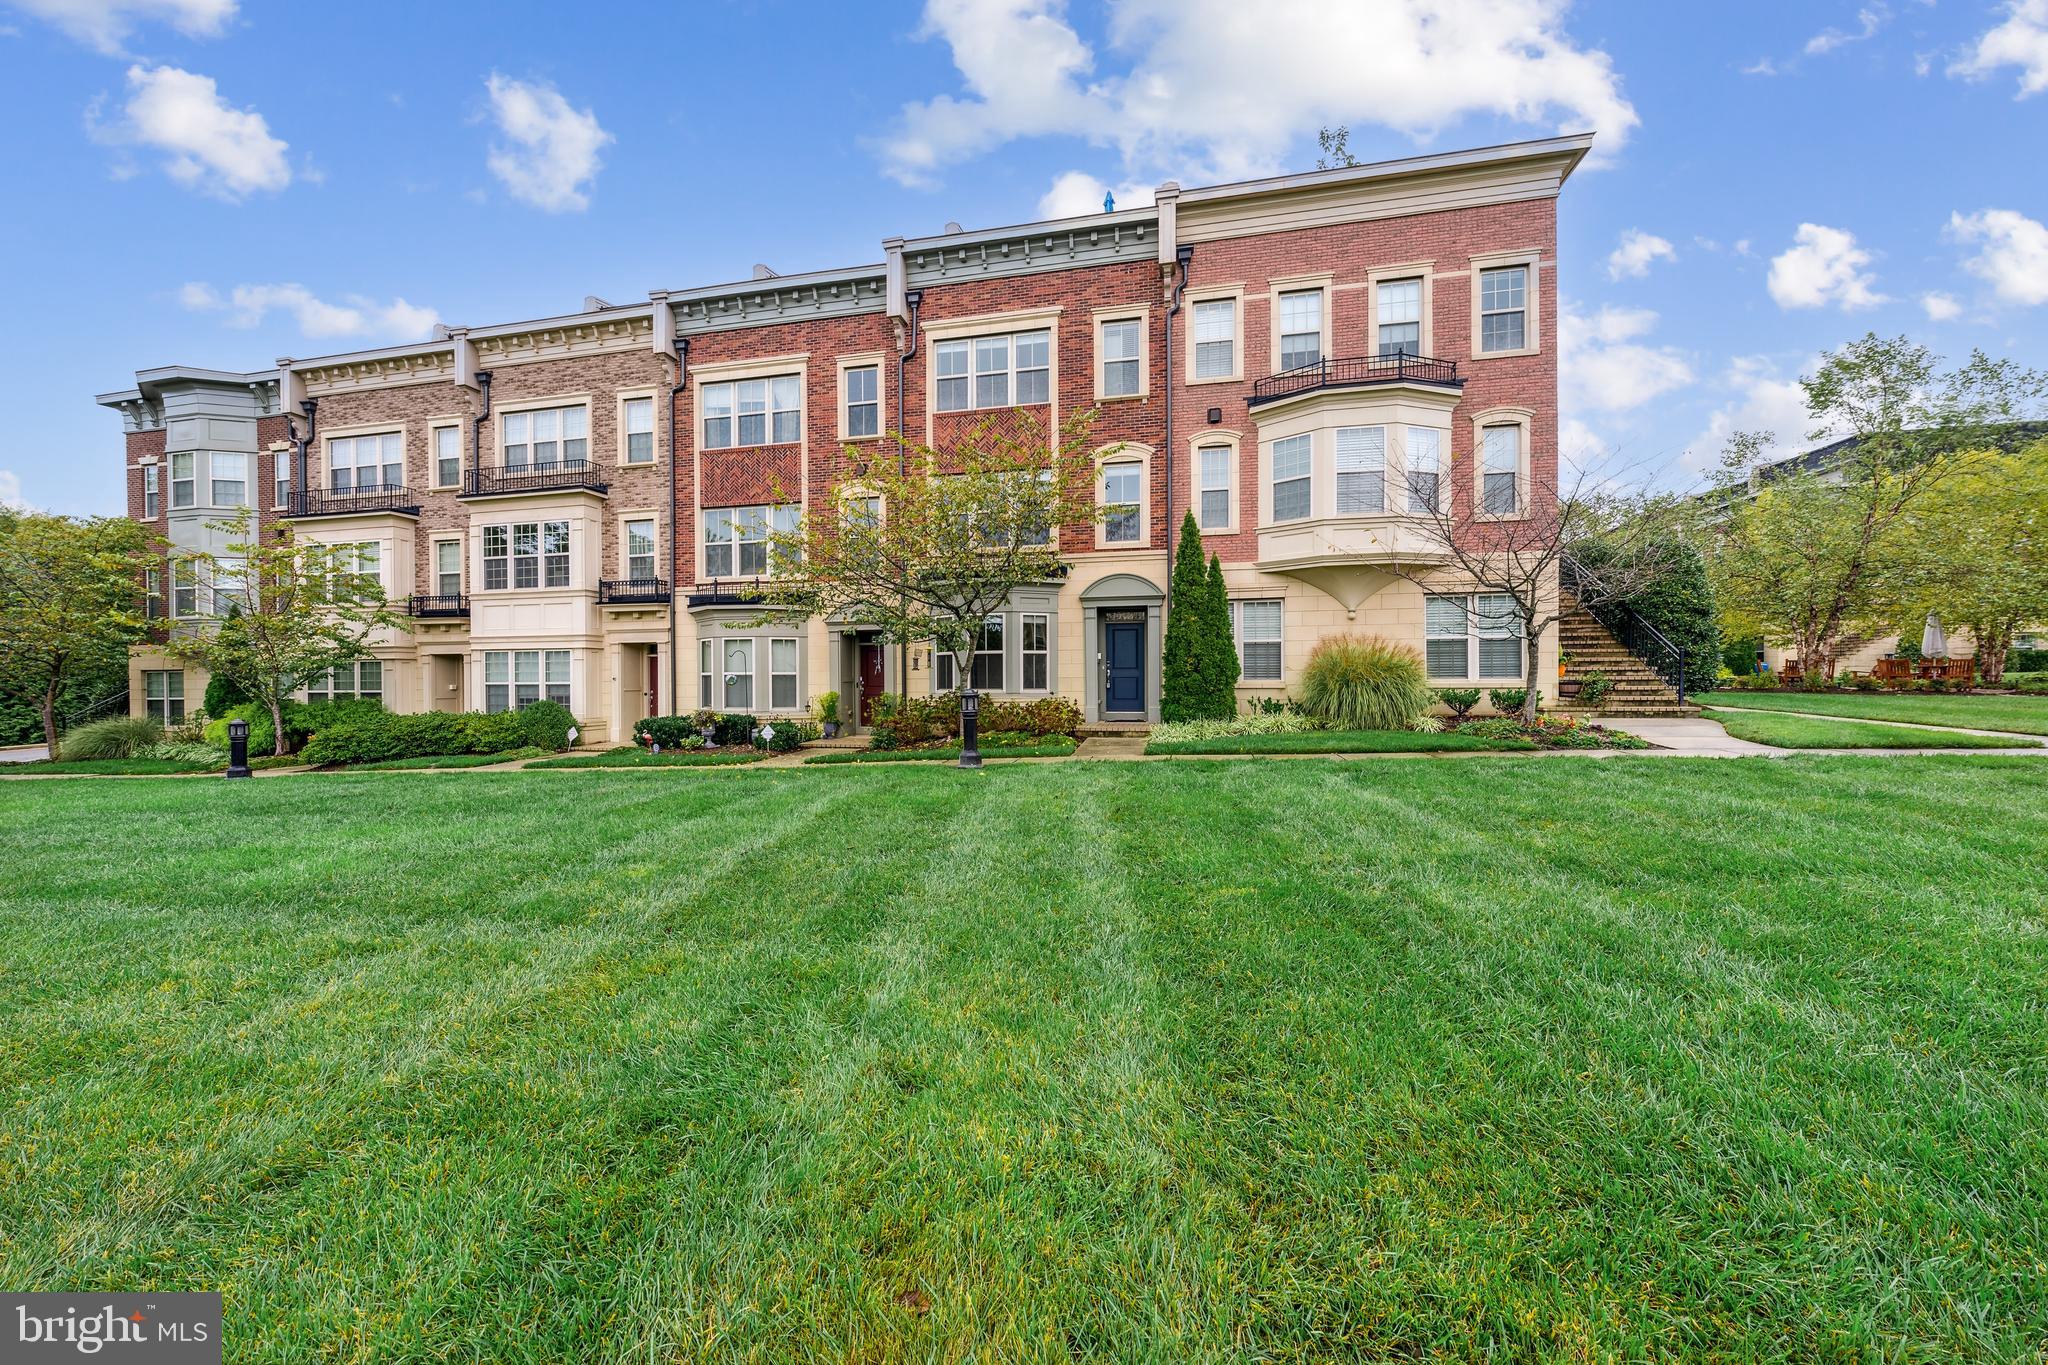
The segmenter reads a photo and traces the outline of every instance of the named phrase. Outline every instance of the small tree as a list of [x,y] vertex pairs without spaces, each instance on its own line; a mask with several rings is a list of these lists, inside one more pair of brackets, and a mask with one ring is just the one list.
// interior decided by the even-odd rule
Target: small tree
[[351,549],[300,541],[282,528],[267,542],[255,531],[251,512],[212,525],[230,537],[223,554],[201,553],[189,556],[199,582],[211,589],[219,624],[175,634],[167,647],[170,654],[229,678],[253,700],[270,710],[276,755],[286,754],[288,739],[282,704],[316,677],[369,656],[368,641],[377,630],[408,628],[404,617],[390,610],[375,576],[359,572]]
[[1209,560],[1207,576],[1207,624],[1203,636],[1208,643],[1213,661],[1210,673],[1214,681],[1218,714],[1226,719],[1236,713],[1236,687],[1241,675],[1240,663],[1234,640],[1227,588],[1219,558],[1212,553]]
[[839,618],[900,644],[928,642],[954,659],[955,688],[966,688],[973,647],[988,618],[1003,609],[1017,588],[1055,581],[1067,571],[1060,530],[1095,520],[1095,454],[1090,443],[1094,412],[1075,413],[1054,434],[1024,413],[983,418],[945,449],[901,440],[901,459],[848,446],[852,472],[834,509],[767,532],[771,576],[763,589],[764,610],[753,623],[801,621],[815,614]]
[[[1223,678],[1217,650],[1217,623],[1199,528],[1191,510],[1184,518],[1169,591],[1168,614],[1162,650],[1161,716],[1166,722],[1227,718],[1234,712],[1233,678]],[[1221,630],[1224,652],[1230,651],[1227,615]]]
[[7,517],[0,525],[0,670],[9,690],[35,698],[46,742],[54,754],[58,740],[56,706],[68,680],[90,671],[125,672],[129,646],[143,638],[146,624],[140,610],[141,577],[147,560],[149,536],[145,528],[125,518],[82,519],[31,513]]
[[2014,453],[1988,452],[1946,457],[1964,466],[1940,479],[1910,518],[1896,549],[1904,560],[1901,628],[1909,635],[1928,612],[1937,613],[1947,625],[1967,627],[1976,642],[1976,662],[1986,684],[2002,681],[2006,657],[2017,631],[2048,620],[2048,442]]

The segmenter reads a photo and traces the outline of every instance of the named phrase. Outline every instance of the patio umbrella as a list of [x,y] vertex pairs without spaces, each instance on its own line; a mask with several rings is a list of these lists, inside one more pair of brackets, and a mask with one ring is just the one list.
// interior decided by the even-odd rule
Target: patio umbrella
[[1934,659],[1944,659],[1948,657],[1948,644],[1944,630],[1937,614],[1930,612],[1925,622],[1921,644],[1921,654],[1923,658]]

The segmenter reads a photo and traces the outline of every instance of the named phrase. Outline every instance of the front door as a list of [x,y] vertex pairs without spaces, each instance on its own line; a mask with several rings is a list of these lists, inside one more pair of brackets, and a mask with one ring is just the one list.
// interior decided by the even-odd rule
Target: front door
[[864,642],[859,645],[859,723],[864,727],[872,725],[875,702],[885,690],[884,651],[882,644]]
[[1145,644],[1146,626],[1143,619],[1130,621],[1108,620],[1104,624],[1105,687],[1103,709],[1105,718],[1142,720],[1146,712]]
[[659,707],[660,691],[659,682],[660,670],[658,645],[649,644],[646,649],[645,717],[653,717],[661,715]]

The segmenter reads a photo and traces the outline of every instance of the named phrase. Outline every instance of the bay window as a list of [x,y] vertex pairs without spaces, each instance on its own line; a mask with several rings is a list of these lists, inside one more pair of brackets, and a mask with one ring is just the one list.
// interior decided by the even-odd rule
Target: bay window
[[1049,618],[1045,613],[1024,613],[1020,619],[1020,691],[1049,691]]
[[1341,516],[1379,513],[1385,511],[1386,428],[1381,425],[1335,428],[1335,458],[1336,512]]
[[1436,428],[1407,427],[1405,452],[1408,511],[1412,514],[1433,514],[1439,510],[1442,473],[1441,434]]
[[383,664],[373,659],[340,666],[307,682],[306,700],[310,703],[355,699],[383,700]]
[[774,638],[769,641],[770,675],[769,705],[772,710],[795,710],[798,704],[798,641],[793,638]]
[[798,375],[789,375],[705,384],[701,390],[705,450],[794,443],[801,439],[801,387]]
[[196,567],[193,561],[186,559],[172,559],[170,565],[172,616],[178,618],[190,618],[198,615],[198,587]]
[[210,492],[212,505],[219,507],[238,507],[248,505],[247,454],[215,451],[210,457]]
[[402,437],[399,432],[330,439],[328,445],[328,460],[331,490],[337,492],[395,488],[403,485]]
[[729,638],[723,642],[723,692],[722,703],[725,709],[733,711],[749,711],[753,710],[754,666],[754,641],[749,638]]
[[1312,440],[1308,433],[1276,440],[1272,448],[1272,517],[1275,522],[1309,517],[1311,511],[1311,474]]
[[485,651],[485,709],[491,713],[518,709],[540,700],[547,700],[571,707],[571,650]]
[[170,454],[171,507],[176,508],[187,508],[195,505],[196,499],[195,455],[189,452]]
[[536,523],[489,524],[482,529],[483,588],[487,590],[546,588],[564,588],[570,585],[569,528],[567,520]]
[[242,557],[219,556],[214,562],[212,593],[212,614],[223,617],[236,610],[248,612],[250,604],[247,577],[246,559]]
[[503,425],[503,466],[508,469],[550,469],[562,464],[581,465],[588,457],[588,413],[585,405],[575,404],[551,408],[531,409],[505,413]]

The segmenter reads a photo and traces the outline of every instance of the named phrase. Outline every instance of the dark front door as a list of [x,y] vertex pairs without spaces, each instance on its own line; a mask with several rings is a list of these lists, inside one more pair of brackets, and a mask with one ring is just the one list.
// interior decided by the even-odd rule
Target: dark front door
[[1104,715],[1142,719],[1146,710],[1145,647],[1146,626],[1143,620],[1133,621],[1108,621],[1103,625],[1106,667]]
[[859,723],[864,727],[872,725],[875,701],[885,689],[884,653],[882,644],[862,642],[859,646],[859,678],[860,682]]
[[650,644],[646,651],[646,685],[645,690],[646,716],[660,716],[660,689],[659,684],[660,670],[658,646]]

